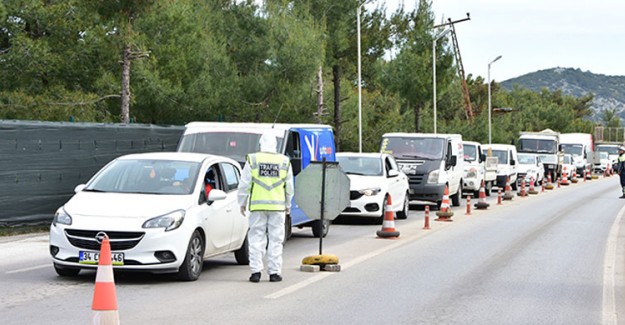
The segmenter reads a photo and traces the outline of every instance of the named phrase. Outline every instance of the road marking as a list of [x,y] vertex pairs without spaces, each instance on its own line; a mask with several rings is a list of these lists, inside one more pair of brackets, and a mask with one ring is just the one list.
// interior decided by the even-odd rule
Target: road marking
[[6,274],[10,274],[24,272],[29,271],[36,270],[49,267],[51,266],[48,264],[44,264],[46,265],[42,265],[25,268],[9,271],[5,272]]
[[607,325],[614,325],[618,324],[616,309],[615,296],[616,250],[618,233],[620,222],[625,212],[625,205],[619,212],[616,219],[612,225],[608,237],[604,259],[603,291],[603,303],[602,324]]
[[[304,288],[329,276],[337,273],[333,272],[323,272],[308,279],[280,290],[264,297],[268,299],[276,299]],[[387,246],[383,247],[368,254],[361,256],[341,265],[341,269],[343,270],[356,265],[374,257],[382,254],[397,247],[407,244],[423,237],[418,238],[414,237],[407,240],[399,240]]]

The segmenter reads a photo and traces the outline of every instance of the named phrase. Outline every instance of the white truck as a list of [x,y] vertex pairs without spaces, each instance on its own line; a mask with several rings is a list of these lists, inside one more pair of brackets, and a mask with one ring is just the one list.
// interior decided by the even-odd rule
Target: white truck
[[485,194],[490,197],[491,189],[495,185],[497,174],[497,157],[487,157],[487,155],[483,153],[481,143],[470,141],[463,141],[464,153],[464,175],[463,179],[464,185],[463,189],[465,193],[470,193],[474,198],[479,197],[479,189],[480,191],[482,181],[484,181],[485,187]]
[[538,132],[521,132],[519,137],[518,150],[520,152],[538,154],[543,164],[545,171],[545,176],[550,175],[552,180],[554,180],[561,176],[563,161],[563,157],[564,153],[560,150],[560,133],[554,131],[549,129]]
[[573,158],[573,164],[575,167],[577,175],[582,175],[583,171],[592,168],[594,147],[593,137],[592,134],[582,133],[562,133],[560,137],[561,148],[564,154],[571,154]]

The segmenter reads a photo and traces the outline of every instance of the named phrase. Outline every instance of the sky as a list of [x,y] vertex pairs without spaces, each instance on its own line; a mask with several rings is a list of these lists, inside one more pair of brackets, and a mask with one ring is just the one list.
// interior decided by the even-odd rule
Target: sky
[[[501,55],[501,59],[491,65],[491,80],[502,81],[540,70],[558,67],[569,68],[576,68],[598,74],[625,76],[625,1],[621,0],[432,0],[432,8],[436,17],[436,25],[447,21],[448,17],[454,20],[466,19],[466,12],[470,13],[471,20],[456,24],[455,28],[466,75],[487,77],[489,62]],[[389,14],[403,3],[407,11],[414,9],[419,0],[374,0],[370,5],[385,3]]]

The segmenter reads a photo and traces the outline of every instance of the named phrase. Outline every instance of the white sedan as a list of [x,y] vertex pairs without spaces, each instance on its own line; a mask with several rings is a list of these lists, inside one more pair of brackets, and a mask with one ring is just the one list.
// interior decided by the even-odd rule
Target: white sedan
[[409,186],[407,176],[401,171],[392,155],[377,153],[337,153],[336,158],[340,166],[350,179],[350,206],[343,211],[341,215],[348,215],[378,218],[379,223],[383,221],[387,206],[387,201],[391,201],[391,209],[396,212],[397,219],[406,219],[409,212]]
[[[236,161],[220,156],[192,153],[145,153],[122,156],[112,161],[95,174],[87,184],[78,185],[75,190],[76,194],[63,206],[57,210],[50,228],[50,251],[55,270],[60,276],[75,276],[82,269],[96,269],[103,236],[108,236],[111,245],[113,268],[123,270],[146,271],[157,273],[177,273],[178,278],[188,281],[196,280],[200,276],[205,258],[233,251],[238,264],[249,264],[247,241],[248,219],[240,214],[236,198],[241,166]],[[206,187],[207,182],[212,185],[212,189]]]
[[525,179],[526,184],[526,188],[530,186],[530,181],[533,177],[535,185],[543,184],[544,178],[544,168],[539,156],[535,154],[527,153],[518,153],[518,184],[521,184],[522,179]]

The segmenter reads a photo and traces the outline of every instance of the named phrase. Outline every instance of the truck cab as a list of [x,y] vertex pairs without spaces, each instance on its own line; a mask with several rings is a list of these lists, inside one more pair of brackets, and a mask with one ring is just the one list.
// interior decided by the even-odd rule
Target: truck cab
[[399,166],[408,177],[409,181],[409,195],[411,200],[424,201],[436,203],[440,207],[447,186],[452,205],[459,207],[463,189],[464,161],[462,138],[460,134],[394,133],[383,134],[380,150],[381,153],[387,153],[394,156]]
[[521,132],[518,145],[518,152],[531,153],[539,155],[544,167],[546,176],[551,175],[553,181],[554,180],[561,176],[563,161],[563,153],[560,146],[559,133],[547,129],[540,132]]
[[485,194],[490,196],[491,190],[496,180],[496,160],[493,164],[482,150],[482,146],[480,143],[471,141],[463,141],[464,162],[465,162],[464,168],[463,185],[463,189],[465,193],[469,192],[474,197],[478,197],[482,181],[484,181],[485,187]]
[[[295,177],[312,161],[320,161],[324,158],[328,161],[336,162],[335,153],[335,145],[333,131],[330,126],[317,124],[286,124],[252,123],[202,122],[192,122],[185,125],[185,130],[179,143],[177,151],[207,153],[229,157],[237,161],[244,167],[247,154],[256,152],[260,149],[258,143],[261,135],[268,133],[276,136],[278,143],[278,152],[290,158],[293,173]],[[293,201],[290,215],[287,215],[285,225],[286,229],[285,238],[290,236],[292,226],[302,227],[307,226],[311,227],[314,237],[326,236],[329,228],[329,221],[311,220]]]

